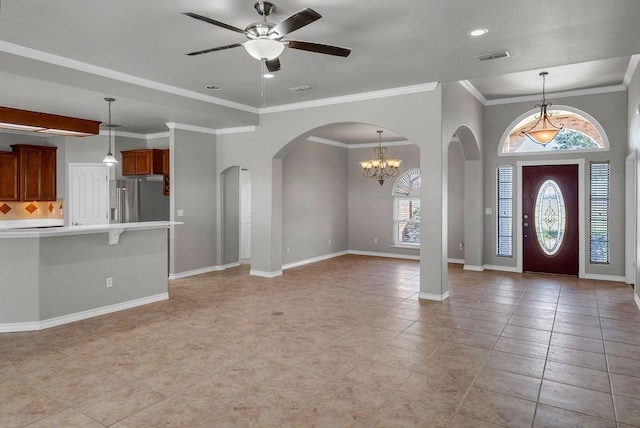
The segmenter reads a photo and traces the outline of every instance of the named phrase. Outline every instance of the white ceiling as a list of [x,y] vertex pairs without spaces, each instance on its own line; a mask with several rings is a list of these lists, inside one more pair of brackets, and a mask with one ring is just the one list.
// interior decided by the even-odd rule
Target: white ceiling
[[[488,100],[538,94],[542,85],[538,74],[542,69],[549,71],[548,92],[622,85],[631,55],[640,54],[640,0],[562,0],[523,1],[519,0],[395,0],[285,0],[275,1],[276,11],[270,18],[274,23],[307,6],[322,14],[323,18],[287,36],[292,39],[337,45],[352,48],[351,56],[343,58],[287,49],[281,56],[282,70],[266,83],[266,97],[261,96],[260,64],[240,47],[189,58],[187,52],[243,41],[243,35],[186,17],[179,12],[194,12],[242,28],[260,18],[253,8],[254,0],[63,0],[2,0],[0,27],[0,105],[103,120],[107,106],[102,97],[115,95],[114,120],[131,132],[152,133],[166,130],[165,122],[178,122],[213,128],[255,125],[258,108],[427,83],[467,80]],[[375,139],[375,126],[350,134],[347,129],[326,132],[346,143]],[[512,57],[480,63],[474,56],[507,49]],[[469,37],[469,30],[485,27],[490,33],[477,39]],[[313,90],[293,93],[288,87],[311,85]],[[220,92],[204,89],[207,84],[221,85]],[[220,103],[233,107],[235,111],[220,107]]]

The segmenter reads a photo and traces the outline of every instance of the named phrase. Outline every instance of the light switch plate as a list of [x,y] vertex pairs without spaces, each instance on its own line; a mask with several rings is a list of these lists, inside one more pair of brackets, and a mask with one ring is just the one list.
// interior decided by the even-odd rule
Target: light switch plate
[[485,215],[491,215],[492,213],[492,208],[485,208]]
[[177,216],[179,217],[183,217],[184,215],[184,210],[180,209],[178,210],[177,211]]

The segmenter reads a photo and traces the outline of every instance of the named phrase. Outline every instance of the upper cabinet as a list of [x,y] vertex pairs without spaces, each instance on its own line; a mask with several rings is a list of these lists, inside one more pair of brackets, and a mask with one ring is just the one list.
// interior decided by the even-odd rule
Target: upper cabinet
[[161,174],[165,175],[169,174],[169,149],[140,149],[136,150],[121,151],[122,157],[122,175],[138,175]]
[[18,183],[19,183],[18,177],[19,165],[17,153],[0,151],[0,201],[18,201],[19,199]]
[[56,200],[56,147],[28,145],[24,144],[12,145],[13,152],[0,152],[0,200],[41,201],[49,201]]

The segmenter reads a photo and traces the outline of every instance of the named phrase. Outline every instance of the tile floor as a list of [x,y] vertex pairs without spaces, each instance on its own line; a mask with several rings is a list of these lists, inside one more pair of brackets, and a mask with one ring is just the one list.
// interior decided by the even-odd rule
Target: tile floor
[[525,427],[640,427],[640,314],[628,285],[543,275],[464,271],[458,266],[450,266],[450,298],[443,303],[417,301],[419,267],[417,262],[356,256],[346,256],[290,270],[276,279],[251,278],[246,267],[170,282],[170,300],[38,332],[0,335],[0,425],[4,427],[236,427],[349,427],[490,427],[494,426]]

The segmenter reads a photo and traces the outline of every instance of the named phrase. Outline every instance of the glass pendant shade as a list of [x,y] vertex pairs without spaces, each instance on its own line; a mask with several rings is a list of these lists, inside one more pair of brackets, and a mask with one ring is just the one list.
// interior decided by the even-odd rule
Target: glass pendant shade
[[539,129],[541,130],[531,131],[526,134],[535,141],[540,144],[546,144],[553,140],[559,131],[559,129]]
[[118,163],[118,162],[115,158],[111,152],[109,152],[102,161],[102,163],[104,163],[108,165],[113,165]]
[[275,40],[264,38],[258,38],[256,39],[248,40],[243,45],[246,51],[254,58],[260,60],[272,60],[278,57],[283,52],[285,48],[284,44]]
[[522,129],[520,133],[521,135],[526,136],[535,143],[545,145],[552,141],[563,127],[563,124],[557,125],[553,124],[550,120],[547,108],[552,105],[551,103],[546,101],[545,83],[548,72],[541,72],[540,75],[543,79],[542,98],[542,103],[536,106],[540,108],[540,114],[537,120],[531,125]]
[[112,139],[113,127],[111,120],[111,105],[116,99],[108,97],[104,100],[108,102],[109,109],[108,110],[108,124],[107,126],[109,130],[108,141],[108,151],[105,157],[101,162],[107,165],[111,166],[118,163],[118,162],[112,153]]

